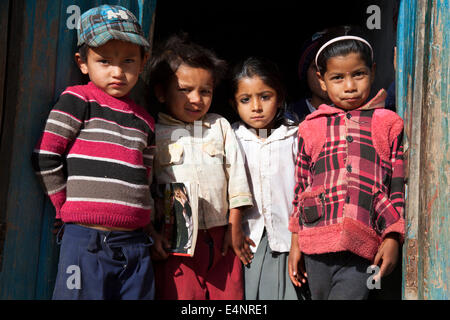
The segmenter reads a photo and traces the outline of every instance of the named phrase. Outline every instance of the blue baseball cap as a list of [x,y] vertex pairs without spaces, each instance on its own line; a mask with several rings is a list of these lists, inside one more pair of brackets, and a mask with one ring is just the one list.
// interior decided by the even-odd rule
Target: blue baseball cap
[[145,38],[140,25],[135,16],[127,9],[121,6],[109,5],[101,5],[101,6],[90,9],[81,15],[77,30],[78,42],[78,46],[85,44],[91,47],[97,47],[102,45],[113,39],[130,42],[145,47],[147,50],[150,46],[149,43]]

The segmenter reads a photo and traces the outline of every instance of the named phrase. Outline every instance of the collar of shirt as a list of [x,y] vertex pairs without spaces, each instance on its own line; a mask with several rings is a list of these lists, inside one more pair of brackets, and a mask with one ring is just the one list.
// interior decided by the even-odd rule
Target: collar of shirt
[[[348,112],[353,111],[358,111],[369,110],[373,109],[384,108],[385,102],[387,96],[387,92],[382,88],[375,97],[362,106],[358,108],[353,110],[349,110]],[[329,115],[341,113],[346,113],[346,111],[337,107],[324,104],[322,103],[316,111],[310,114],[305,119],[308,120],[324,115]]]
[[208,113],[199,120],[194,122],[195,123],[187,123],[180,120],[176,119],[166,113],[160,112],[158,114],[158,121],[160,124],[177,126],[181,125],[183,126],[194,125],[199,122],[201,121],[203,126],[209,128],[211,127],[211,123],[208,118]]
[[317,110],[316,109],[316,108],[313,107],[309,99],[305,99],[306,104],[311,114],[312,113]]
[[261,144],[269,143],[277,140],[281,140],[293,135],[297,133],[297,126],[289,126],[282,125],[275,129],[273,129],[271,135],[266,139],[261,139],[255,134],[254,129],[249,129],[242,121],[238,121],[231,127],[236,128],[235,133],[240,139],[253,141],[257,142]]

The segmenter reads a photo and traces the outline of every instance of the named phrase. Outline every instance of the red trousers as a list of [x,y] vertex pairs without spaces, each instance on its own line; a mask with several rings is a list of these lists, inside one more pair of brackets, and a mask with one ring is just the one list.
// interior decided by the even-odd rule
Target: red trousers
[[172,255],[166,260],[154,263],[155,273],[155,288],[156,290],[155,299],[164,300],[242,300],[244,295],[243,284],[243,274],[241,262],[230,247],[226,255],[222,256],[222,246],[227,226],[217,227],[206,230],[199,230],[194,255],[193,257],[176,256]]

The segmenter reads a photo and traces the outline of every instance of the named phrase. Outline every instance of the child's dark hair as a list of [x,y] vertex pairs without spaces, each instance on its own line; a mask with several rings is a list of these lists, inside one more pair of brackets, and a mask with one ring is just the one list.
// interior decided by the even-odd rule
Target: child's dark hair
[[268,86],[272,88],[276,91],[278,101],[281,105],[285,103],[286,92],[279,69],[273,62],[261,57],[250,57],[234,66],[231,72],[230,81],[231,96],[234,101],[234,94],[237,92],[239,81],[244,78],[250,78],[257,76]]
[[239,81],[245,78],[251,78],[255,76],[259,77],[266,85],[274,89],[277,94],[277,102],[280,106],[276,115],[276,127],[282,124],[291,125],[295,125],[298,123],[294,123],[285,117],[286,107],[286,90],[283,84],[283,77],[277,65],[268,59],[261,57],[250,57],[235,65],[232,70],[229,77],[229,85],[230,91],[229,95],[234,109],[236,110],[236,103],[234,97],[238,89]]
[[[322,50],[317,58],[317,66],[320,73],[323,77],[327,69],[327,63],[328,59],[338,56],[344,56],[350,53],[359,53],[367,67],[371,69],[373,65],[372,52],[371,48],[368,45],[361,41],[352,39],[346,39],[344,40],[335,42],[328,45]],[[366,38],[361,29],[355,26],[340,26],[338,27],[330,28],[320,41],[319,48],[323,46],[327,42],[337,37],[349,35],[356,36],[366,39]]]
[[308,69],[312,63],[315,69],[315,59],[319,46],[320,40],[326,32],[326,29],[315,33],[303,43],[300,52],[299,60],[298,65],[298,69],[299,89],[302,96],[308,97],[308,98],[312,96],[312,92],[309,86],[308,81]]
[[222,80],[226,72],[227,65],[225,61],[218,58],[216,54],[211,50],[203,47],[191,41],[186,33],[181,33],[183,34],[170,36],[163,44],[156,48],[150,62],[150,71],[149,80],[150,86],[160,85],[166,90],[169,83],[181,64],[185,64],[191,67],[205,69],[211,72],[215,87]]

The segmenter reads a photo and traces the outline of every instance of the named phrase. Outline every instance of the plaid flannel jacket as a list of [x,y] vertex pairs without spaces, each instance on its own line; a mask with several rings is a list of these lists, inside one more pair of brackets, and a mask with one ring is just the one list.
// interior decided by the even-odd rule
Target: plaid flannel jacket
[[344,251],[350,251],[369,260],[373,259],[381,242],[388,233],[394,232],[400,234],[400,240],[403,241],[404,231],[404,181],[402,136],[403,130],[403,120],[394,112],[384,109],[385,91],[381,90],[374,98],[362,107],[347,112],[331,106],[321,105],[318,110],[308,116],[299,126],[299,144],[296,165],[296,179],[295,196],[289,227],[290,231],[298,233],[300,251],[310,254]]

